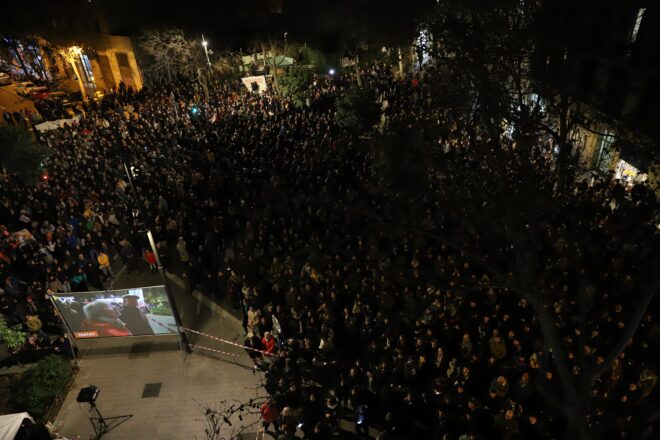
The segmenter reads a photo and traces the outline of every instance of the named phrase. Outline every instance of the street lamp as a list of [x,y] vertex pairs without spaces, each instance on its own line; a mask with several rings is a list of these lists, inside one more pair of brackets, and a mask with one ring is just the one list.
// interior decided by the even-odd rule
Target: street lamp
[[211,64],[209,56],[208,45],[208,41],[206,41],[202,33],[202,45],[204,48],[205,53],[206,57],[207,63],[208,68],[211,69]]

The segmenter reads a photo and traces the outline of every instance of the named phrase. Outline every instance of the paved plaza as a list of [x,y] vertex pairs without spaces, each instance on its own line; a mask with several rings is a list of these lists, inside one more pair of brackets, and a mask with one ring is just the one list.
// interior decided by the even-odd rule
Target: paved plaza
[[[203,439],[203,415],[200,404],[222,409],[221,401],[246,401],[266,392],[259,388],[260,378],[249,369],[195,354],[184,357],[181,352],[168,350],[164,351],[145,351],[138,349],[128,353],[92,355],[79,360],[80,370],[56,420],[55,427],[60,433],[69,437],[80,435],[81,440],[86,440],[93,435],[88,404],[78,404],[76,398],[80,389],[91,384],[98,386],[100,390],[97,405],[104,417],[132,414],[132,418],[104,437],[108,439],[143,440]],[[159,389],[157,397],[143,397],[147,384],[161,384],[150,387]],[[254,416],[243,419],[246,424],[256,420]]]

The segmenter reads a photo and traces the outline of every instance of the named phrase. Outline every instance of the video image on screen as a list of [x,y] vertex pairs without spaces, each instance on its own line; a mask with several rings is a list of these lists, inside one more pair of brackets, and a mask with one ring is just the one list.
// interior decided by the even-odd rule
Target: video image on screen
[[155,286],[140,288],[119,290],[73,293],[61,293],[53,295],[54,302],[68,326],[74,338],[78,339],[172,334],[176,333],[176,324],[164,286]]

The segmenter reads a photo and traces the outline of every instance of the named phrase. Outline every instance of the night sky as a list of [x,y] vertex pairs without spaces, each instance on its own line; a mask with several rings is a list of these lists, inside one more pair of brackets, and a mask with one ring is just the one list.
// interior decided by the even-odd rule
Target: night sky
[[116,34],[136,36],[151,28],[182,28],[194,36],[204,34],[218,47],[238,48],[248,46],[252,40],[268,39],[279,40],[286,31],[290,41],[306,42],[326,51],[341,51],[364,41],[380,44],[398,40],[402,36],[411,36],[415,29],[416,17],[422,8],[433,4],[435,0],[411,0],[403,1],[381,0],[238,0],[234,1],[128,0],[25,0],[4,5],[0,24],[5,33],[38,32],[41,27],[49,25],[53,18],[84,20],[91,14],[99,13],[105,17],[112,33]]

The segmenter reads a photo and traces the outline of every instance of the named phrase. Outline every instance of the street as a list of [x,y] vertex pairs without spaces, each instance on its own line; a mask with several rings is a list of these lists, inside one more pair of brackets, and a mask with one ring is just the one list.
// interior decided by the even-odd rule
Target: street
[[[0,113],[8,112],[12,113],[15,111],[20,111],[27,108],[33,111],[35,110],[33,101],[22,97],[16,94],[15,90],[17,85],[14,83],[10,85],[0,87]],[[4,119],[2,119],[1,123],[4,123]]]

